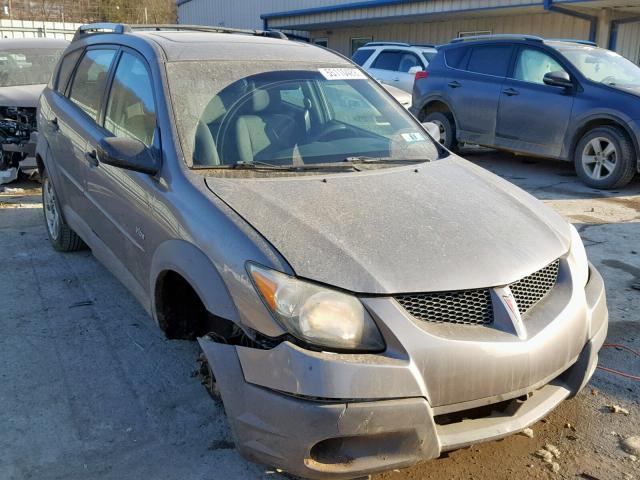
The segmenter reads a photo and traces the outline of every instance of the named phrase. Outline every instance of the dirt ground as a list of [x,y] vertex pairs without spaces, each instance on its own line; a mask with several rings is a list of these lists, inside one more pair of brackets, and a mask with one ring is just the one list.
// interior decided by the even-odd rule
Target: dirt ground
[[[196,369],[197,346],[191,342],[167,341],[130,294],[87,251],[63,255],[49,248],[42,218],[38,184],[31,182],[7,185],[11,190],[0,192],[0,278],[7,279],[0,290],[0,479],[183,479],[277,479],[279,474],[243,460],[233,448],[223,410],[211,401],[192,373]],[[577,398],[565,402],[544,420],[532,426],[533,438],[519,435],[457,451],[408,469],[373,476],[375,480],[561,478],[596,480],[640,479],[640,459],[634,462],[620,447],[621,438],[640,434],[640,383],[598,370],[588,387]],[[467,151],[464,155],[472,161],[512,181],[555,208],[579,228],[590,258],[606,280],[610,316],[609,343],[619,343],[640,350],[640,291],[632,287],[640,281],[640,178],[621,191],[601,192],[580,185],[568,164],[482,151]],[[640,375],[640,359],[613,348],[603,350],[599,364]],[[560,449],[558,474],[533,453],[549,442]],[[619,405],[630,414],[612,413],[607,405]]]

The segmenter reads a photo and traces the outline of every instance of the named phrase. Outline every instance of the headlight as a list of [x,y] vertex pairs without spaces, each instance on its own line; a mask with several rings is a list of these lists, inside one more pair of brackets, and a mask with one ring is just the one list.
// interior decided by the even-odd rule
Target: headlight
[[575,270],[575,276],[577,279],[579,285],[584,287],[587,283],[589,276],[589,264],[584,246],[580,236],[576,228],[572,225],[570,225],[571,233],[571,240],[570,255],[573,259],[573,263]]
[[360,301],[353,296],[305,282],[276,271],[249,264],[248,270],[256,289],[275,318],[285,329],[296,337],[311,344],[337,349],[379,351],[384,349],[384,342],[378,329]]

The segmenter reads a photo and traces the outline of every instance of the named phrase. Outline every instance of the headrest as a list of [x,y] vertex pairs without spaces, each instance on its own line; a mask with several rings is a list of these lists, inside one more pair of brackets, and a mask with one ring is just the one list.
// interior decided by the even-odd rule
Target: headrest
[[265,109],[269,104],[270,100],[269,93],[265,90],[261,89],[257,89],[252,92],[252,106],[254,112],[259,112]]

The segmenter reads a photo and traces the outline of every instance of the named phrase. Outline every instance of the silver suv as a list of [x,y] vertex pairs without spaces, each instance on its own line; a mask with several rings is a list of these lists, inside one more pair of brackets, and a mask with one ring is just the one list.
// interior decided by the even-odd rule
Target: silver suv
[[372,75],[375,79],[383,83],[411,93],[415,80],[423,77],[430,60],[436,55],[437,51],[433,45],[413,45],[397,42],[369,42],[357,50],[352,57],[352,61],[359,65]]
[[224,28],[102,25],[81,27],[40,99],[37,157],[43,181],[44,216],[51,244],[63,252],[88,247],[138,299],[169,338],[198,339],[207,361],[205,370],[209,390],[221,396],[239,452],[250,459],[308,478],[351,478],[438,457],[442,452],[509,435],[539,420],[563,400],[580,392],[593,373],[608,326],[603,278],[589,263],[577,230],[548,207],[506,181],[442,148],[381,86],[343,57],[321,48],[280,38],[269,32],[231,32]]

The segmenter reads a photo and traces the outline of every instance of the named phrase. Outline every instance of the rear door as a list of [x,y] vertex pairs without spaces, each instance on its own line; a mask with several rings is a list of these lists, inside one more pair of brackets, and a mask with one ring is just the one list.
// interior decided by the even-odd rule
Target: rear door
[[41,122],[38,126],[40,133],[46,137],[53,158],[55,174],[54,182],[61,182],[56,186],[58,195],[62,198],[63,209],[75,209],[84,198],[84,189],[81,181],[83,164],[76,161],[76,157],[72,154],[73,146],[70,141],[69,116],[69,108],[73,109],[66,95],[70,80],[76,66],[83,52],[82,48],[67,53],[62,59],[58,71],[54,89],[45,89],[44,95],[45,101],[41,103]]
[[[90,219],[91,228],[96,232],[118,259],[135,278],[140,285],[146,285],[148,267],[147,246],[147,232],[153,231],[153,216],[149,214],[149,200],[155,181],[150,175],[104,164],[97,157],[95,164],[86,170],[87,197],[90,201],[92,212]],[[104,102],[102,127],[96,142],[88,146],[94,155],[96,146],[100,138],[113,136],[136,139],[151,149],[159,150],[159,135],[156,124],[156,111],[154,90],[151,73],[145,60],[134,51],[123,47],[117,60],[115,70]]]
[[97,123],[99,111],[109,72],[117,51],[117,47],[105,46],[88,47],[77,66],[67,91],[68,99],[58,96],[55,101],[60,103],[55,108],[58,132],[56,141],[53,147],[56,162],[69,185],[68,191],[78,192],[70,198],[65,198],[65,208],[72,210],[86,224],[90,209],[87,205],[85,171],[91,167],[92,159],[87,155],[89,151],[88,145],[100,136],[100,128]]
[[532,46],[521,46],[518,51],[512,73],[503,84],[500,99],[496,137],[496,145],[515,150],[555,157],[560,155],[566,131],[570,118],[574,100],[575,90],[546,85],[543,80],[545,74],[554,71],[570,72],[563,67],[561,58],[548,51]]
[[445,97],[452,107],[456,122],[458,140],[485,145],[490,145],[494,142],[498,108],[502,86],[508,71],[513,51],[513,46],[506,44],[486,44],[453,49],[445,53],[445,60],[450,68],[446,71],[448,78],[445,82]]

